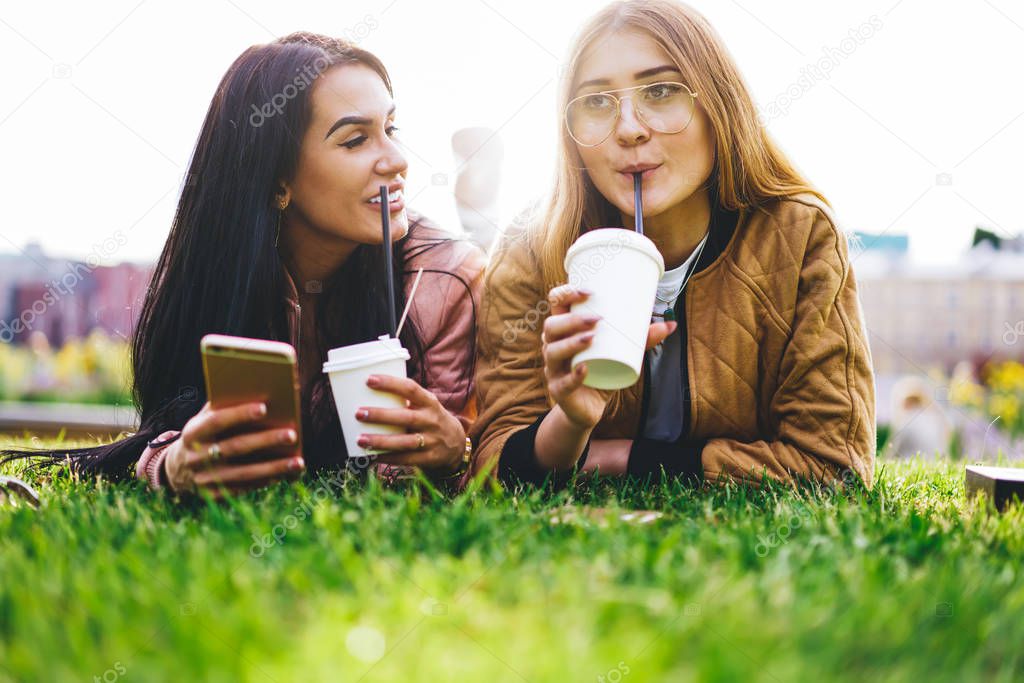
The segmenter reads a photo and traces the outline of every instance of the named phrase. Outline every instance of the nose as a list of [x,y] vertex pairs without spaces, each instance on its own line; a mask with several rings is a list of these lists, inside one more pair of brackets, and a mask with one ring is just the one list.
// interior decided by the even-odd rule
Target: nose
[[620,100],[620,112],[615,131],[616,136],[621,145],[635,145],[647,141],[650,137],[650,133],[646,126],[639,118],[631,97],[627,97]]
[[384,138],[384,145],[381,156],[377,161],[375,167],[375,172],[382,176],[391,177],[404,174],[409,164],[396,140],[389,138]]

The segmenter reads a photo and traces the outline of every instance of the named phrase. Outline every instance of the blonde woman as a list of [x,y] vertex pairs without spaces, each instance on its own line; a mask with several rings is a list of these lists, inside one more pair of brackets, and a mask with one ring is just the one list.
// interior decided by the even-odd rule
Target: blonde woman
[[[489,470],[505,481],[559,479],[576,469],[614,475],[667,475],[707,481],[861,480],[871,487],[875,446],[875,400],[871,362],[846,241],[824,199],[784,156],[762,127],[746,85],[719,37],[699,12],[671,0],[630,0],[610,5],[587,23],[574,44],[560,95],[561,131],[557,177],[550,200],[523,227],[511,229],[497,246],[485,282],[479,332],[477,386],[480,415],[474,434],[476,471]],[[586,300],[587,294],[568,285],[563,263],[568,247],[589,228],[633,225],[633,172],[642,171],[646,234],[663,255],[667,271],[659,283],[642,380],[616,393],[585,387],[586,365],[571,370],[571,357],[589,346],[598,320],[569,312],[570,304]]]

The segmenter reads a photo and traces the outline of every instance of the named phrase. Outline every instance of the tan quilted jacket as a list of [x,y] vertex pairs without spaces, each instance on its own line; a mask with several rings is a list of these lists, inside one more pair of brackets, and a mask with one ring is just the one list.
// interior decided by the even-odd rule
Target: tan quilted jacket
[[[763,474],[785,482],[799,476],[827,482],[853,470],[870,488],[876,447],[874,382],[870,354],[845,236],[837,227],[827,206],[811,195],[777,200],[759,209],[741,211],[732,238],[714,261],[694,275],[685,291],[686,342],[690,396],[690,439],[707,440],[700,457],[705,480],[761,480]],[[494,254],[485,285],[478,327],[477,403],[480,413],[472,434],[476,448],[474,471],[494,467],[509,436],[534,422],[553,405],[546,392],[540,350],[547,289],[540,280],[540,268],[523,232],[507,234]],[[592,439],[635,438],[640,431],[643,381],[616,393]]]

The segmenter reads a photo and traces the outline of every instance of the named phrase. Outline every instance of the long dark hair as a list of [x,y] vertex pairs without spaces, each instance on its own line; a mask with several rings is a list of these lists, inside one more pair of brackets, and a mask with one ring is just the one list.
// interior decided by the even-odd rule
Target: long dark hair
[[[132,341],[133,398],[141,418],[138,432],[106,446],[56,451],[6,451],[7,458],[40,457],[40,464],[69,459],[74,470],[117,480],[128,476],[147,444],[166,430],[178,430],[201,409],[206,399],[199,345],[202,335],[214,333],[289,341],[285,273],[276,248],[280,216],[272,201],[281,180],[294,177],[302,138],[311,118],[311,80],[332,66],[359,63],[375,70],[391,93],[391,81],[383,64],[372,54],[342,40],[305,32],[295,33],[268,44],[251,47],[235,60],[218,86],[199,135],[169,235],[152,276]],[[382,248],[362,244],[323,285],[317,323],[319,351],[324,358],[328,348],[371,340],[389,330]],[[347,456],[327,377],[320,375],[303,401],[304,454],[309,467],[316,468],[339,462]],[[449,240],[416,240],[417,226],[412,217],[410,233],[394,245],[395,288],[402,306],[405,266],[412,257]],[[423,348],[414,320],[403,329],[402,344],[411,351],[410,376],[423,381]]]

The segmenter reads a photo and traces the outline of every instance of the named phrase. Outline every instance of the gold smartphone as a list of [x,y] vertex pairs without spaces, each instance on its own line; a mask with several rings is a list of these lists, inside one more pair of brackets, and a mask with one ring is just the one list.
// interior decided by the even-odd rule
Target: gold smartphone
[[[298,436],[298,443],[267,452],[270,457],[279,457],[302,448],[302,438],[296,350],[288,343],[215,334],[203,336],[200,344],[208,400],[214,409],[261,401],[267,404],[267,416],[258,422],[248,424],[242,428],[225,433],[225,437],[237,434],[286,427],[294,428]],[[258,461],[263,457],[245,459]]]

